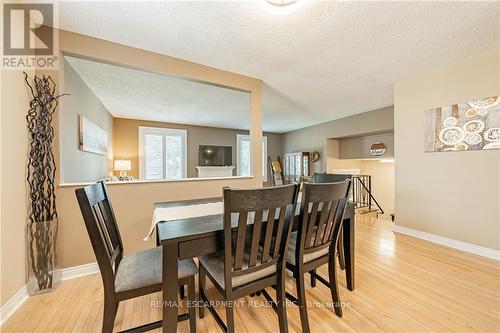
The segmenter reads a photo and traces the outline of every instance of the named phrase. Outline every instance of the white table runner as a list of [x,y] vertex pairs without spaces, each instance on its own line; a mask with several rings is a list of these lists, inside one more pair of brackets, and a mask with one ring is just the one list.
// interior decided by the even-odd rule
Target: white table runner
[[[170,221],[195,217],[198,217],[210,215],[223,214],[224,210],[224,205],[223,200],[219,202],[202,204],[196,204],[185,206],[161,208],[155,208],[153,214],[152,220],[149,232],[143,240],[148,242],[155,230],[156,226],[159,222]],[[300,206],[302,192],[299,192],[298,199],[298,206]],[[253,212],[249,212],[248,219],[253,221]],[[275,219],[279,218],[279,209],[276,212]]]
[[156,224],[160,222],[167,221],[171,221],[181,219],[211,215],[222,214],[224,210],[223,202],[215,202],[217,203],[197,204],[193,205],[176,207],[160,208],[155,208],[153,215],[150,229],[147,235],[144,239],[144,241],[148,241],[156,228]]

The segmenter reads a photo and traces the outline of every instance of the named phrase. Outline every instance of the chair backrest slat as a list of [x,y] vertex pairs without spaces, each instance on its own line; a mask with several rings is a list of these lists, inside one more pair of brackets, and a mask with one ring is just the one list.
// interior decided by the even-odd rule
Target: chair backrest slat
[[269,260],[269,253],[273,236],[272,230],[273,230],[276,212],[276,208],[273,208],[268,211],[268,217],[266,225],[265,239],[264,241],[262,257],[262,262],[265,262]]
[[111,204],[108,197],[108,200],[101,201],[97,204],[100,208],[101,213],[103,217],[103,220],[106,225],[107,229],[110,230],[109,235],[112,246],[115,249],[120,246],[121,240],[117,231],[116,226],[115,219],[114,215],[112,211]]
[[255,214],[252,237],[250,252],[249,262],[248,266],[253,268],[256,264],[259,251],[261,231],[263,215],[263,211],[257,211]]
[[272,255],[275,259],[278,256],[281,244],[283,231],[285,224],[285,220],[287,209],[287,207],[281,207],[279,215],[279,218],[276,233],[274,245],[274,251]]
[[[334,183],[304,184],[302,214],[303,218],[299,228],[299,245],[297,248],[299,260],[303,259],[303,254],[320,250],[337,242],[338,235],[341,223],[347,203],[351,180],[345,180],[345,181]],[[308,211],[312,205],[310,214]]]
[[329,213],[328,220],[326,224],[325,231],[322,239],[322,243],[325,243],[331,241],[333,233],[332,233],[334,225],[333,221],[337,213],[338,208],[339,206],[340,200],[336,200],[338,201],[332,202],[332,206]]
[[238,223],[237,233],[237,237],[235,249],[235,259],[234,268],[237,270],[241,269],[243,265],[243,259],[245,247],[246,229],[247,224],[248,212],[244,211],[239,214]]
[[322,243],[323,238],[324,234],[324,230],[326,229],[326,226],[325,222],[328,222],[328,218],[330,214],[330,206],[332,205],[332,201],[328,201],[330,202],[325,202],[322,207],[322,212],[320,215],[319,223],[318,223],[316,231],[316,234],[314,238],[314,246],[317,246]]
[[114,292],[114,281],[116,269],[123,256],[123,246],[121,238],[116,222],[110,199],[104,182],[99,182],[93,185],[78,189],[75,191],[89,237],[102,275],[105,292]]
[[96,221],[99,231],[101,237],[103,241],[104,247],[105,247],[108,254],[108,257],[111,258],[114,249],[112,244],[111,237],[105,222],[104,217],[101,211],[99,204],[95,204],[92,208],[94,212]]
[[[293,214],[287,214],[288,210],[295,209],[298,193],[298,185],[288,185],[277,187],[245,190],[224,188],[224,257],[224,277],[226,286],[232,286],[232,278],[243,275],[247,272],[255,272],[281,260],[281,264],[284,264],[284,255],[286,242],[289,236]],[[228,288],[228,293],[233,289]]]
[[[305,244],[310,244],[313,233],[314,228],[316,224],[316,221],[320,202],[313,202],[312,204],[312,208],[310,213],[304,211],[304,219],[306,219],[312,222],[307,224],[307,232],[305,242]],[[306,202],[306,206],[304,208],[311,206]]]
[[[344,213],[346,209],[348,200],[348,196],[349,194],[347,192],[345,200],[343,199],[337,200],[337,203],[334,210],[332,210],[332,225],[333,227],[328,239],[329,242],[337,242],[338,235],[342,221],[344,217]],[[351,185],[353,183],[349,180],[349,181]],[[350,184],[349,186],[348,192],[349,191],[350,187]]]

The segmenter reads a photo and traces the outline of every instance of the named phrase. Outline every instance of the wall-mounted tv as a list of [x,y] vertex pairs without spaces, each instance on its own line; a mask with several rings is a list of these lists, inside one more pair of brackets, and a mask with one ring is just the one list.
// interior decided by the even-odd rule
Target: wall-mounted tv
[[219,146],[199,145],[199,166],[232,166],[232,146]]

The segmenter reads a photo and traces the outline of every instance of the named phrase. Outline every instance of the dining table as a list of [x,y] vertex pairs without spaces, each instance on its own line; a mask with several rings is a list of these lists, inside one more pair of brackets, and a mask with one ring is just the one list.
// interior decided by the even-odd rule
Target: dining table
[[[158,221],[152,225],[156,230],[156,239],[157,245],[162,246],[162,255],[163,307],[162,326],[163,332],[173,333],[177,331],[179,296],[177,282],[179,260],[193,258],[217,252],[223,250],[224,241],[223,237],[223,215],[221,211],[221,213],[162,221]],[[355,204],[348,201],[343,219],[341,239],[343,243],[343,253],[339,253],[344,259],[347,287],[351,292],[355,286],[355,225],[354,221],[355,213]],[[180,208],[184,210],[194,210],[204,205],[222,202],[222,197],[217,198],[211,198],[155,203],[155,211],[167,208]],[[296,230],[300,216],[300,205],[297,205],[292,230]]]

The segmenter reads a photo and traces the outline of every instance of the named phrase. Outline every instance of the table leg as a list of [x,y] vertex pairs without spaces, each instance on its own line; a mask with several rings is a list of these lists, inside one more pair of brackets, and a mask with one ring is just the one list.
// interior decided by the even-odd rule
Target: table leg
[[178,298],[178,244],[174,243],[174,244],[163,245],[162,266],[163,290],[163,315],[162,324],[163,332],[168,333],[176,333],[177,329],[177,325],[178,307],[177,308]]
[[346,278],[347,284],[347,288],[351,291],[353,291],[355,286],[355,228],[354,217],[352,218],[345,218],[343,221],[343,227],[342,229],[343,233],[344,249]]
[[342,270],[345,270],[345,253],[344,249],[343,232],[343,228],[341,224],[341,228],[340,232],[342,236],[340,236],[338,241],[337,248],[338,257],[339,261],[339,265]]

